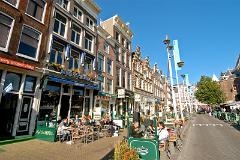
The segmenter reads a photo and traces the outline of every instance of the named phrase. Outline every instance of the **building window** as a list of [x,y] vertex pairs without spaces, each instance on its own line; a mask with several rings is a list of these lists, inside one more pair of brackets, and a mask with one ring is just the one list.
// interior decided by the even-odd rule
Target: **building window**
[[37,59],[38,55],[39,46],[40,42],[41,33],[31,28],[24,26],[22,32],[19,46],[18,51],[19,54],[36,59]]
[[78,65],[79,61],[79,55],[77,51],[73,50],[71,50],[71,56],[69,60],[69,69],[78,69],[79,67],[79,63]]
[[91,19],[87,17],[86,19],[86,23],[87,27],[91,29],[92,30],[94,30],[94,23],[92,19],[91,21]]
[[64,37],[65,33],[66,23],[67,23],[67,19],[58,13],[56,13],[56,15],[54,25],[54,32]]
[[85,39],[85,49],[88,49],[86,50],[92,51],[93,39],[93,37],[87,33],[86,32]]
[[17,7],[18,0],[2,0],[4,1],[16,7]]
[[128,72],[128,78],[127,85],[127,89],[131,90],[130,89],[130,84],[131,80],[131,76]]
[[100,90],[103,91],[104,91],[105,87],[104,86],[104,77],[102,75],[98,75],[98,80],[100,84]]
[[61,43],[54,42],[52,45],[52,49],[50,54],[50,58],[49,62],[52,63],[63,64],[63,55],[64,57],[63,53],[64,49],[64,45],[60,44]]
[[104,51],[109,54],[109,46],[106,42],[104,45]]
[[68,2],[70,1],[66,0],[57,0],[56,4],[57,3],[58,4],[63,8],[67,10]]
[[25,81],[24,88],[24,92],[29,92],[34,93],[35,91],[36,81],[36,77],[28,76],[26,76]]
[[1,18],[0,25],[0,32],[1,30],[0,39],[0,48],[1,50],[5,50],[7,51],[9,44],[12,30],[14,22],[14,20],[8,16],[5,15],[0,12],[0,20]]
[[127,40],[127,42],[126,46],[129,51],[130,49],[130,44]]
[[7,86],[8,88],[10,85],[12,89],[9,91],[16,91],[18,92],[20,88],[21,76],[20,74],[19,74],[8,72],[6,75],[5,81],[3,89],[5,90]]
[[120,73],[120,68],[118,68],[116,69],[117,75],[117,79],[116,77],[117,81],[117,86],[120,86],[120,81],[121,79],[120,76],[121,78]]
[[120,62],[119,61],[119,47],[117,46],[115,47],[116,53],[116,61]]
[[80,28],[73,24],[71,37],[71,41],[79,45],[80,44],[80,40],[81,30]]
[[106,91],[109,93],[112,93],[112,80],[111,79],[107,79],[107,87]]
[[75,17],[82,22],[83,13],[82,12],[79,8],[75,7],[74,6],[73,16]]
[[104,71],[104,56],[103,55],[99,53],[98,56],[98,70],[100,71]]
[[130,64],[129,57],[126,53],[126,66],[129,67],[129,62]]
[[122,37],[122,45],[125,46],[125,42],[124,44],[125,40],[124,37],[123,39]]
[[139,87],[139,80],[137,76],[136,79],[136,83],[135,85],[138,89]]
[[125,88],[125,71],[122,70],[122,87]]
[[37,19],[41,21],[43,20],[43,16],[45,5],[46,4],[45,0],[30,0],[28,1],[27,14],[28,14]]
[[125,54],[126,53],[122,52],[122,64],[125,64]]
[[84,66],[84,73],[87,73],[92,70],[92,59],[88,57],[85,57]]
[[108,74],[112,74],[112,60],[111,59],[107,59],[107,72]]
[[119,42],[120,41],[119,38],[120,40],[120,35],[117,31],[116,33],[116,41]]

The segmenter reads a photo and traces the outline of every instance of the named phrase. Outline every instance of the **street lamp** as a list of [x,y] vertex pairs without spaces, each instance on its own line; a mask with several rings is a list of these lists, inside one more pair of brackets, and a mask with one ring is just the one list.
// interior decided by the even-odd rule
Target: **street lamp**
[[[188,112],[192,113],[191,112],[191,106],[188,95],[188,87],[185,79],[186,77],[185,73],[184,75],[183,73],[181,76],[183,79],[183,92],[184,96],[183,94],[184,98],[184,101],[186,104]],[[185,95],[185,86],[186,85],[187,92]]]
[[173,78],[172,73],[171,58],[170,52],[173,48],[174,47],[170,45],[170,39],[169,41],[168,36],[166,36],[166,39],[162,42],[166,45],[168,56],[168,68],[170,76],[171,88],[172,97],[173,101],[173,106],[175,118],[176,118],[178,121],[179,117],[177,113],[176,103],[175,94],[173,88]]
[[182,105],[181,98],[180,88],[178,78],[178,70],[184,66],[184,62],[180,60],[180,58],[178,46],[178,41],[176,40],[174,40],[174,54],[173,52],[175,67],[176,80],[178,93],[176,94],[178,94],[178,98],[180,113],[182,121],[184,121]]

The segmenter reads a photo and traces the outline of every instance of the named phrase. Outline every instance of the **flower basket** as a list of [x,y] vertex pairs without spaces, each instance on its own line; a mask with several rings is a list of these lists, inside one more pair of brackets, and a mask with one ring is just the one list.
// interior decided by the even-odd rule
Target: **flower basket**
[[60,72],[63,68],[64,70],[64,66],[60,64],[55,63],[51,63],[50,65],[49,63],[49,67],[48,65],[49,69],[50,69]]
[[96,73],[93,71],[90,72],[89,71],[87,75],[90,80],[94,80],[96,76]]

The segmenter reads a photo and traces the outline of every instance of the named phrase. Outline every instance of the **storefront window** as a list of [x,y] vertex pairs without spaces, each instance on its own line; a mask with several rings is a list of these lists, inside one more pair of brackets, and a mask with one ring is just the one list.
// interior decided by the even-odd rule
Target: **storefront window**
[[60,97],[61,84],[60,83],[56,83],[51,81],[48,81],[48,83],[46,87],[42,93],[40,107],[38,119],[40,121],[44,121],[47,114],[49,118],[49,120],[54,120],[56,119],[57,111],[58,106]]
[[83,98],[84,94],[84,88],[80,87],[74,86],[73,90],[74,92],[72,98],[71,113],[71,115],[75,115],[76,114],[81,115],[83,111],[83,106],[84,96]]
[[90,107],[90,98],[85,98],[85,113],[89,113]]
[[85,96],[89,96],[90,94],[89,95],[90,90],[88,89],[86,89]]
[[70,86],[66,85],[64,85],[63,88],[63,92],[65,93],[69,93],[70,89]]
[[21,76],[20,74],[13,73],[9,72],[9,74],[8,72],[5,79],[4,90],[5,91],[9,92],[10,91],[19,91],[20,88]]
[[34,92],[36,84],[36,77],[28,76],[26,76],[24,87],[24,92]]
[[76,87],[73,88],[74,92],[74,95],[83,96],[84,96],[84,88]]

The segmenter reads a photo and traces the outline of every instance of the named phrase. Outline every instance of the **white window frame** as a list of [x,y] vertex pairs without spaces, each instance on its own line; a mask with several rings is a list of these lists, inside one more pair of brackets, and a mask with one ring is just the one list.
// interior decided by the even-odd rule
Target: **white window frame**
[[11,25],[11,29],[9,30],[9,34],[6,46],[5,48],[1,47],[0,48],[1,51],[8,52],[8,50],[11,38],[14,24],[15,23],[15,19],[3,12],[0,12],[2,14],[12,19],[13,20]]
[[45,13],[46,13],[47,0],[45,0],[45,4],[44,9],[42,15],[42,19],[40,20],[27,13],[28,6],[29,4],[29,0],[28,1],[28,3],[26,9],[25,14],[30,17],[43,24],[44,24]]
[[14,7],[14,8],[18,8],[19,6],[19,4],[20,0],[17,0],[17,1],[16,5],[14,5],[5,0],[2,1],[4,2]]
[[69,10],[69,5],[70,1],[68,0],[67,0],[68,2],[67,6],[66,7],[65,9],[63,6],[63,1],[65,0],[61,0],[61,4],[60,4],[56,2],[56,4],[60,6],[62,8],[67,11]]
[[[74,23],[72,23],[71,31],[74,31],[75,33],[79,35],[79,43],[76,43],[76,36],[74,37],[74,41],[71,40],[71,42],[74,42],[72,43],[79,45],[77,46],[81,46],[82,42],[82,40],[81,36],[83,31],[81,27],[80,27]],[[77,31],[73,29],[73,25],[74,25],[81,30],[80,33]],[[71,36],[72,36],[72,32],[71,32]],[[70,38],[72,39],[72,37]]]
[[[102,72],[105,72],[105,56],[100,52],[97,54],[100,55],[104,58],[103,59],[102,66],[103,64],[102,68]],[[98,56],[97,58],[99,58]],[[99,61],[99,60],[98,59],[98,61]]]
[[[58,43],[58,44],[63,46],[63,52],[62,53],[58,51],[54,50],[57,51],[55,53],[55,58],[54,63],[57,63],[57,58],[59,53],[61,53],[62,59],[62,64],[60,65],[64,64],[64,56],[65,46],[62,44],[58,42],[54,42],[57,43]],[[51,49],[53,50],[55,49]],[[56,53],[57,53],[57,54],[56,55]]]
[[[86,18],[86,25],[90,30],[94,31],[95,23],[88,15]],[[93,24],[91,28],[90,24],[88,24],[87,19],[89,19],[89,23],[92,21]]]
[[40,48],[42,37],[42,32],[41,32],[38,30],[28,25],[24,24],[22,27],[22,28],[19,41],[18,46],[17,52],[18,52],[20,43],[21,41],[22,32],[24,27],[27,27],[32,29],[37,32],[39,32],[39,41],[37,50],[36,54],[36,58],[33,58],[29,56],[19,53],[16,54],[17,56],[29,59],[34,61],[38,61],[39,54]]
[[[78,69],[79,67],[79,65],[78,63],[76,67],[75,65],[75,61],[76,59],[79,64],[79,60],[78,58],[74,58],[72,55],[71,57],[73,60],[72,69],[70,70]],[[69,62],[70,64],[70,61]],[[70,69],[70,68],[69,67],[69,69]]]
[[[73,17],[74,17],[81,22],[83,22],[83,11],[80,9],[78,8],[80,7],[75,6],[73,7],[77,9],[77,18],[76,15],[75,17],[73,13]],[[81,19],[79,19],[79,16],[78,12],[80,11],[82,14]],[[74,11],[73,10],[73,12],[74,12]]]
[[[58,35],[64,38],[66,38],[67,32],[66,33],[66,28],[68,28],[68,18],[59,12],[56,11],[55,13],[53,27],[53,32]],[[60,29],[58,27],[58,32],[55,32],[54,30],[54,26],[56,18],[56,15],[57,13],[64,17],[65,19],[66,17],[66,22],[65,27],[64,36],[63,36],[58,33]],[[58,20],[60,25],[60,23],[65,24],[63,23],[62,22]]]
[[[113,71],[113,60],[109,58],[107,58],[107,63],[106,61],[107,65],[107,74],[112,75]],[[112,61],[111,62],[111,70],[109,74],[108,69],[109,63],[108,65],[108,60]]]
[[[108,78],[107,77],[107,82],[106,83],[108,87],[108,93],[112,94],[113,92],[113,80]],[[111,81],[111,87],[108,86],[108,81]]]
[[[93,52],[94,38],[90,33],[85,33],[84,47],[85,49],[91,52]],[[92,38],[92,40],[90,40],[86,38],[86,34],[90,35]],[[86,49],[85,47],[85,43],[86,39],[88,43],[88,47]],[[90,50],[89,49],[89,41],[93,42],[92,43]]]
[[[105,42],[104,45],[104,52],[108,53],[109,55],[109,44]],[[106,47],[106,48],[105,49],[105,47]],[[106,49],[108,50],[105,50]]]

